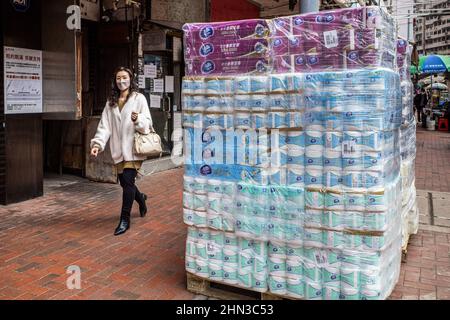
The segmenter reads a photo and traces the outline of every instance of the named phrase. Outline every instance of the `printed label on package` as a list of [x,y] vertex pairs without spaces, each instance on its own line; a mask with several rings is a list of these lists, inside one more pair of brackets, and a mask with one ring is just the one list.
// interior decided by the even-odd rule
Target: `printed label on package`
[[336,29],[331,31],[327,31],[323,33],[324,35],[324,44],[326,48],[333,48],[338,46],[338,37]]

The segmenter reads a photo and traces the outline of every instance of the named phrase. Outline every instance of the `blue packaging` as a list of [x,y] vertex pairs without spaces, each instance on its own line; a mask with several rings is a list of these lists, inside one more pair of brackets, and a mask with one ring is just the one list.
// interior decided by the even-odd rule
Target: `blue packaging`
[[284,75],[271,75],[269,79],[270,85],[270,91],[273,92],[286,92],[291,90],[290,81],[290,76]]
[[268,115],[268,127],[271,128],[285,128],[287,127],[286,114],[285,112],[269,112]]
[[337,188],[341,187],[343,182],[342,173],[339,171],[327,171],[323,174],[325,174],[324,179],[324,186],[328,188]]
[[270,102],[270,109],[273,110],[282,110],[286,111],[286,110],[290,109],[291,103],[291,98],[289,94],[274,94],[269,96]]
[[267,77],[251,77],[250,82],[250,92],[253,93],[262,93],[267,92]]
[[365,187],[364,178],[364,174],[360,172],[350,172],[348,173],[343,173],[343,185],[350,188],[361,188]]
[[253,95],[250,100],[249,103],[250,109],[253,110],[261,111],[265,111],[269,109],[270,101],[269,96],[265,95]]

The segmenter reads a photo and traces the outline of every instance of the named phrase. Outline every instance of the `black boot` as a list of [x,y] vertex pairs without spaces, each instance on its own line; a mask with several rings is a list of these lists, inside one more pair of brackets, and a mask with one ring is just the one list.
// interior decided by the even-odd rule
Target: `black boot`
[[119,224],[115,230],[114,235],[117,236],[122,234],[126,232],[130,227],[130,218],[131,217],[122,215],[120,220]]
[[143,194],[145,193],[140,193],[140,195],[136,197],[139,197],[138,204],[139,204],[139,208],[140,216],[144,218],[147,212],[146,199],[147,201],[147,195]]

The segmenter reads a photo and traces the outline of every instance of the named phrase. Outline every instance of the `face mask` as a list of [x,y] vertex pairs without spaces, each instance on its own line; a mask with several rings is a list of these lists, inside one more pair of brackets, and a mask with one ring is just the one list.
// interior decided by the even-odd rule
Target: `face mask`
[[117,85],[119,89],[119,90],[123,91],[128,89],[130,86],[130,80],[128,79],[123,79],[119,81],[117,81]]

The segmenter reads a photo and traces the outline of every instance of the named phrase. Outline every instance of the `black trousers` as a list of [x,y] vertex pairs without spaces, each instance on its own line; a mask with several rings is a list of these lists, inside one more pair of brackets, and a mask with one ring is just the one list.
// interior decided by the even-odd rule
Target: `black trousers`
[[123,190],[122,202],[121,217],[130,218],[133,202],[133,201],[137,201],[139,205],[142,205],[144,200],[143,196],[136,186],[135,183],[137,172],[135,169],[127,169],[129,168],[123,170],[123,173],[118,175],[120,183]]
[[423,107],[419,107],[421,106],[417,107],[418,121],[419,122],[425,121],[426,120],[422,118],[424,118],[423,115]]

